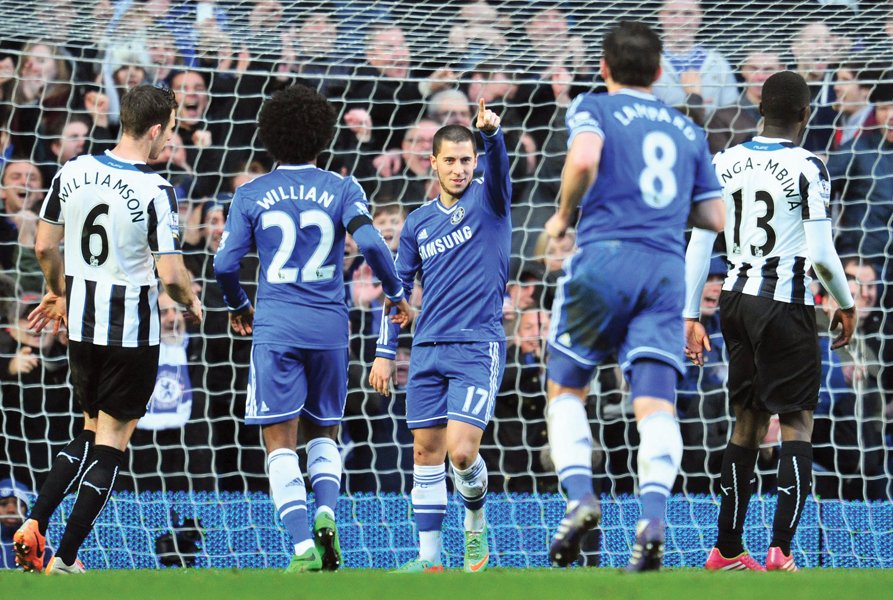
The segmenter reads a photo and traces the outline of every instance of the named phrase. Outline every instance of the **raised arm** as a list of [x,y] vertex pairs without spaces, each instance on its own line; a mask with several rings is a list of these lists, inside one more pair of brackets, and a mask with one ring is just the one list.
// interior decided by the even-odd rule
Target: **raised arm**
[[500,117],[486,107],[483,97],[479,102],[479,112],[477,116],[476,125],[481,131],[484,143],[486,166],[484,176],[485,194],[487,202],[495,214],[502,216],[509,214],[511,203],[511,189],[510,166],[503,133],[500,127]]

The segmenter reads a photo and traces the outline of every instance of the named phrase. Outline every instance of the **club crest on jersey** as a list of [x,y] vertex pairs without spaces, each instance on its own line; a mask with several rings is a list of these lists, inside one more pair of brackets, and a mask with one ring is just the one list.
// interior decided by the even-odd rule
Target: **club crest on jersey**
[[451,224],[456,225],[460,223],[463,219],[465,215],[465,211],[464,207],[459,206],[452,216],[450,220]]

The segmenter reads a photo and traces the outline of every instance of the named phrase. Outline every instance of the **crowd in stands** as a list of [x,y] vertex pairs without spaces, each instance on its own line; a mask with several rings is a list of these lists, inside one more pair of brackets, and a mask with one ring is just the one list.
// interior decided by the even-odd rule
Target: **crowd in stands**
[[[577,93],[598,90],[598,34],[607,18],[645,18],[659,27],[665,44],[662,74],[653,92],[704,127],[713,153],[757,135],[761,84],[772,74],[788,68],[805,76],[813,92],[813,112],[803,145],[826,161],[832,180],[832,207],[838,246],[859,309],[860,329],[850,347],[832,352],[822,337],[823,383],[814,436],[817,488],[822,497],[879,499],[893,496],[893,159],[893,5],[880,2],[698,2],[694,0],[612,4],[504,1],[390,2],[103,0],[87,15],[76,13],[77,3],[49,0],[32,17],[48,36],[18,35],[12,23],[0,43],[0,241],[0,474],[38,489],[54,455],[78,428],[67,378],[65,338],[30,333],[25,317],[43,293],[43,279],[33,251],[38,209],[58,167],[70,158],[111,148],[118,135],[118,99],[128,88],[147,82],[172,87],[179,103],[176,135],[153,166],[172,182],[179,196],[183,251],[207,315],[198,328],[189,328],[168,296],[161,299],[163,352],[152,402],[133,439],[123,486],[133,489],[267,490],[260,430],[243,426],[250,342],[231,333],[212,262],[222,235],[228,204],[239,185],[275,167],[254,135],[259,105],[273,91],[298,82],[325,93],[339,112],[339,132],[319,166],[356,177],[369,198],[374,223],[395,253],[405,215],[440,193],[428,160],[435,131],[446,123],[470,126],[480,97],[501,116],[512,166],[513,259],[504,307],[508,360],[493,422],[484,439],[483,453],[492,470],[491,489],[524,492],[556,491],[557,484],[546,449],[543,356],[555,283],[562,274],[562,260],[575,251],[574,236],[550,241],[541,228],[554,209],[567,140],[563,116]],[[343,260],[352,334],[348,402],[342,434],[346,491],[402,491],[411,489],[411,436],[403,421],[410,335],[400,341],[392,398],[379,397],[366,383],[385,295],[350,240]],[[705,368],[691,367],[679,386],[678,409],[686,447],[677,492],[715,492],[731,421],[725,388],[726,360],[716,312],[725,263],[717,257],[704,293],[702,317],[714,343]],[[604,367],[593,381],[588,409],[597,449],[592,455],[601,492],[632,492],[636,430],[618,368]],[[760,459],[759,485],[771,492],[778,431],[770,428]],[[258,276],[256,259],[242,264],[242,284],[250,294]],[[816,288],[818,314],[831,314],[833,301]],[[421,306],[421,284],[411,302]]]

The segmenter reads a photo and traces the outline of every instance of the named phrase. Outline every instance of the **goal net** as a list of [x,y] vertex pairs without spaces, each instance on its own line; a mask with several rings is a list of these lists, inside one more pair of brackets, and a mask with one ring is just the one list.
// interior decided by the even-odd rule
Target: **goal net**
[[[805,75],[813,92],[812,117],[802,144],[829,164],[836,241],[860,309],[861,326],[848,351],[832,352],[822,338],[823,382],[815,424],[815,486],[795,544],[800,563],[809,566],[893,566],[891,418],[893,414],[891,220],[893,199],[893,7],[884,2],[752,1],[439,1],[147,0],[0,0],[0,162],[0,321],[0,381],[2,385],[0,473],[36,491],[47,476],[52,459],[80,428],[71,393],[64,340],[31,333],[24,318],[45,290],[33,247],[38,210],[52,176],[69,157],[111,149],[119,132],[119,98],[130,87],[145,82],[171,86],[179,101],[177,136],[154,165],[178,189],[185,256],[207,314],[199,328],[186,327],[176,310],[163,311],[161,367],[148,414],[136,431],[117,492],[85,546],[87,566],[124,568],[163,565],[162,556],[191,556],[182,546],[194,542],[195,566],[282,566],[289,548],[270,501],[259,428],[243,426],[250,341],[233,335],[211,265],[235,187],[274,166],[256,136],[255,120],[264,98],[293,82],[313,86],[329,98],[338,111],[338,132],[319,165],[356,178],[368,196],[376,225],[394,249],[406,214],[439,193],[428,163],[433,134],[444,122],[471,125],[479,97],[502,116],[512,168],[512,258],[504,311],[509,357],[493,420],[484,436],[482,452],[489,468],[495,563],[506,566],[545,566],[545,547],[564,509],[549,455],[544,416],[544,339],[561,262],[574,251],[573,235],[556,244],[543,234],[543,225],[554,210],[567,142],[564,114],[576,94],[604,89],[598,76],[601,37],[618,19],[642,19],[662,32],[667,55],[654,93],[704,126],[714,153],[758,133],[760,85],[771,73],[788,68]],[[382,304],[381,288],[350,243],[343,262],[351,323],[349,389],[340,442],[345,471],[338,517],[349,566],[388,567],[409,556],[415,543],[408,498],[412,483],[412,438],[403,420],[411,335],[400,339],[392,398],[379,397],[367,384]],[[727,361],[714,312],[719,291],[707,285],[704,316],[715,342],[705,369],[691,367],[680,384],[677,402],[684,441],[683,465],[671,501],[667,565],[701,565],[714,539],[721,457],[733,424],[727,401]],[[587,563],[619,566],[628,559],[638,507],[634,498],[638,436],[628,395],[616,364],[601,366],[592,381],[588,413],[595,443],[593,467],[606,512],[602,530],[585,543]],[[761,448],[747,543],[755,552],[769,545],[779,438],[773,425]],[[461,562],[459,503],[451,501],[446,538],[449,562]],[[258,267],[249,257],[242,266],[243,286],[253,294]],[[55,517],[50,540],[70,506],[70,498]]]

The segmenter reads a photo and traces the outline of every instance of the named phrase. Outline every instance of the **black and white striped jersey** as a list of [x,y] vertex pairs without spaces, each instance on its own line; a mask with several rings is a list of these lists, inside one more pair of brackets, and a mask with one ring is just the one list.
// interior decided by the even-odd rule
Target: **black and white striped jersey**
[[126,161],[107,151],[104,155],[82,156],[68,162],[59,170],[43,203],[40,215],[47,222],[64,225],[64,253],[69,339],[106,346],[134,347],[156,345],[159,341],[158,288],[153,254],[180,253],[176,195],[168,182],[145,164]]
[[757,136],[752,141],[736,146],[716,155],[713,161],[717,176],[722,186],[726,210],[725,238],[728,260],[732,263],[722,289],[773,299],[782,302],[812,305],[814,301],[809,289],[811,279],[807,274],[811,266],[807,253],[804,221],[829,218],[830,180],[825,166],[816,156],[787,140]]

